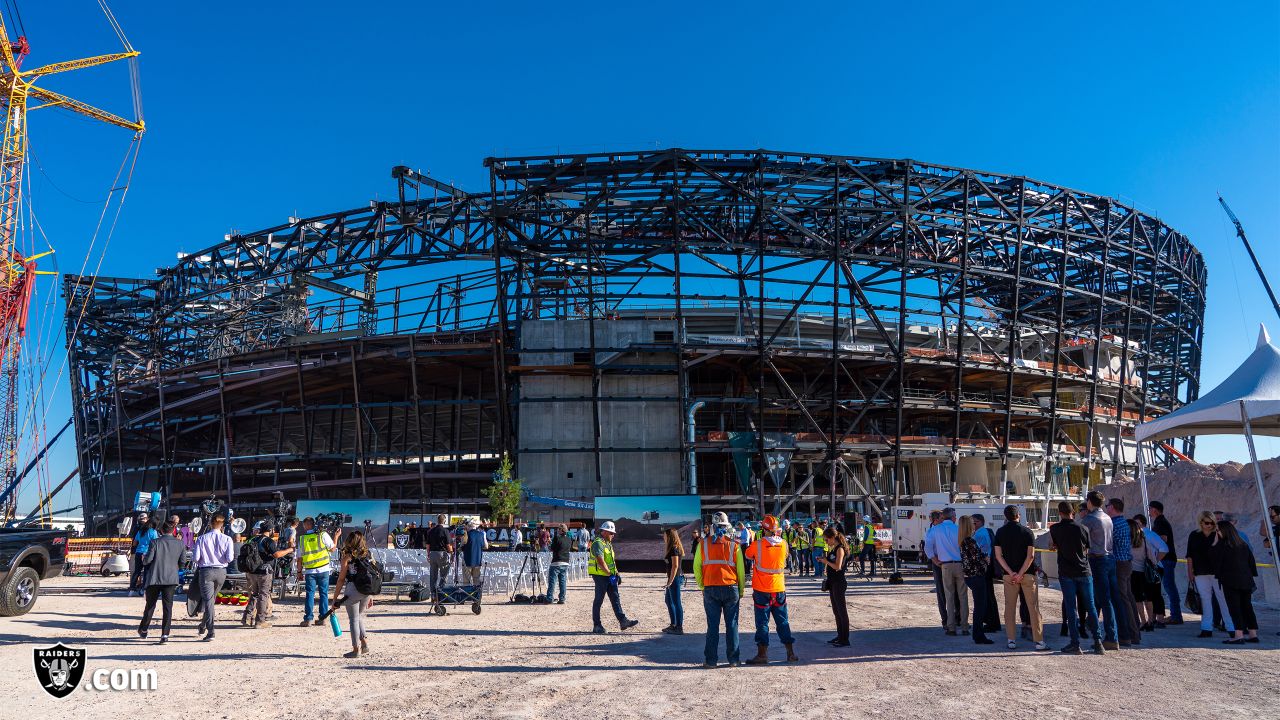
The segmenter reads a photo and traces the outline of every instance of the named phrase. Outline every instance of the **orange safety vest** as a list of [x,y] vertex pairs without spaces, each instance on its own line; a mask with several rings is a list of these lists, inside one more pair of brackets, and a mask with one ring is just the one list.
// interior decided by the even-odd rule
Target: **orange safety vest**
[[736,557],[737,545],[733,540],[726,536],[717,542],[713,542],[708,538],[701,539],[701,552],[702,580],[704,586],[738,586],[738,581]]
[[752,590],[769,593],[785,592],[785,570],[789,548],[784,540],[772,545],[762,538],[749,545],[745,555],[753,560],[752,579]]

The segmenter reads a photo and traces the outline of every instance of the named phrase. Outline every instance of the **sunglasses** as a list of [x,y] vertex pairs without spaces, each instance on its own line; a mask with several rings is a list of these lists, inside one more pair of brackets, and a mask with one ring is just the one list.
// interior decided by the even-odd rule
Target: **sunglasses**
[[1212,521],[1202,521],[1201,524],[1203,526],[1216,526],[1216,523]]

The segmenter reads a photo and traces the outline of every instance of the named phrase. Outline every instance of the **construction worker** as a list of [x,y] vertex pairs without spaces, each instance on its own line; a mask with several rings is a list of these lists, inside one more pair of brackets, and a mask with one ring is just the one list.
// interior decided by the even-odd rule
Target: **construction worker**
[[707,618],[707,629],[704,653],[704,668],[715,668],[717,663],[720,617],[724,618],[727,660],[730,666],[740,665],[738,630],[739,601],[744,592],[746,575],[742,552],[726,513],[713,513],[711,527],[696,546],[693,565],[696,582],[703,593],[705,611]]
[[870,577],[875,577],[876,553],[875,527],[872,523],[870,516],[864,515],[862,517],[860,559],[860,574],[866,575],[866,564],[869,559],[871,566]]
[[606,521],[601,526],[590,547],[590,557],[589,572],[595,585],[595,591],[592,608],[593,633],[603,635],[606,631],[602,624],[600,613],[604,598],[608,596],[613,610],[621,629],[625,630],[638,624],[637,620],[628,619],[622,609],[619,592],[621,578],[617,570],[614,550],[611,542],[616,532],[613,521]]
[[797,662],[798,658],[794,651],[794,638],[791,633],[787,611],[784,572],[788,550],[787,542],[780,536],[777,519],[771,514],[762,519],[760,536],[748,546],[745,556],[753,562],[752,583],[757,656],[746,661],[750,665],[763,665],[768,663],[769,620],[771,615],[776,625],[778,634],[787,651],[787,662]]
[[825,520],[818,520],[812,532],[812,538],[811,551],[814,569],[814,577],[817,579],[822,579],[824,575],[824,565],[818,560],[825,556],[827,549],[826,540],[824,534],[827,524]]
[[812,543],[809,529],[801,524],[798,523],[792,527],[796,527],[796,538],[797,554],[799,559],[800,571],[801,576],[812,574],[812,560],[811,547]]
[[788,574],[799,574],[801,566],[799,560],[799,554],[797,538],[798,534],[797,531],[798,525],[793,526],[788,520],[783,520],[783,537],[787,542],[789,551]]

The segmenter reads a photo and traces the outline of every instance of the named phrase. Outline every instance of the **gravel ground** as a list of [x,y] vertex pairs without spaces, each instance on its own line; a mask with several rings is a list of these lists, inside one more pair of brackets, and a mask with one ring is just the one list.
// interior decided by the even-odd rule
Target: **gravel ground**
[[[624,609],[642,623],[627,633],[590,634],[588,584],[574,583],[565,606],[488,605],[478,617],[463,607],[442,618],[429,615],[425,604],[378,602],[368,622],[372,654],[351,661],[340,656],[349,649],[347,638],[334,639],[327,627],[300,628],[300,600],[277,604],[275,627],[255,631],[231,622],[235,609],[220,609],[225,622],[212,643],[197,642],[194,619],[177,620],[172,641],[163,647],[134,635],[142,600],[123,596],[119,580],[64,578],[48,581],[36,608],[26,616],[0,620],[0,717],[124,717],[145,704],[176,718],[361,718],[367,717],[598,718],[739,717],[798,711],[806,717],[1027,718],[1066,713],[1073,718],[1160,716],[1186,718],[1280,718],[1278,612],[1262,610],[1263,644],[1237,647],[1195,638],[1196,623],[1145,635],[1142,646],[1101,657],[1034,654],[1028,641],[1012,652],[1002,642],[979,648],[966,637],[943,636],[929,584],[921,575],[901,587],[853,580],[849,595],[853,623],[852,648],[832,649],[824,643],[834,633],[829,604],[812,579],[792,579],[789,606],[801,664],[701,670],[704,618],[696,589],[685,592],[687,636],[673,637],[657,632],[668,623],[658,575],[627,575],[622,588]],[[79,690],[61,701],[45,695],[34,678],[31,649],[60,642],[88,649],[87,668],[155,668],[160,688],[151,693]],[[1044,588],[1041,598],[1054,648],[1065,644],[1057,635],[1060,594]],[[741,631],[744,658],[754,653],[749,601],[744,601]],[[775,661],[784,656],[775,634],[772,649]]]

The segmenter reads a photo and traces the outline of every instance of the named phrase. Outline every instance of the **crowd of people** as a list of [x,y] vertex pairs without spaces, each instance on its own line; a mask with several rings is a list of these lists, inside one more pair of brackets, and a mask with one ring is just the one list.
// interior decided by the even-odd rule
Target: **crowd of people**
[[[1005,506],[1003,526],[992,531],[982,514],[959,515],[950,507],[932,513],[922,549],[932,568],[940,623],[946,636],[971,636],[976,644],[993,644],[1002,624],[1008,650],[1027,639],[1037,651],[1051,651],[1039,607],[1040,552],[1054,552],[1062,595],[1061,653],[1082,654],[1085,640],[1096,655],[1142,644],[1142,634],[1183,624],[1183,605],[1174,576],[1178,562],[1174,531],[1159,500],[1150,503],[1147,514],[1125,515],[1125,501],[1090,491],[1081,505],[1058,503],[1058,521],[1049,527],[1049,547],[1039,550],[1016,505]],[[302,626],[319,625],[329,613],[334,551],[339,559],[333,600],[346,608],[352,647],[346,658],[370,652],[364,617],[372,599],[358,580],[370,572],[368,541],[360,531],[328,533],[311,518],[291,518],[276,540],[271,520],[260,521],[239,552],[223,529],[224,517],[213,517],[208,531],[193,539],[182,538],[175,515],[157,528],[144,517],[132,541],[137,563],[129,591],[146,597],[138,635],[147,638],[157,604],[161,605],[162,644],[170,637],[173,601],[184,551],[193,550],[192,564],[204,610],[197,631],[205,642],[215,638],[215,602],[233,562],[244,570],[251,598],[241,617],[242,625],[270,628],[272,580],[278,565],[296,570],[304,594]],[[791,523],[767,515],[756,530],[716,512],[705,530],[692,535],[692,565],[707,622],[703,665],[717,667],[721,627],[729,665],[742,664],[738,638],[739,608],[750,580],[756,652],[745,664],[766,664],[772,627],[792,663],[798,660],[788,611],[787,576],[820,579],[831,604],[836,634],[828,643],[837,649],[851,645],[846,574],[859,559],[861,573],[875,576],[875,524],[865,515],[850,541],[833,522]],[[1257,569],[1252,547],[1227,514],[1204,511],[1186,541],[1187,600],[1200,615],[1200,639],[1222,630],[1229,645],[1260,642],[1252,600]],[[565,604],[571,552],[587,550],[593,589],[592,632],[607,633],[600,615],[606,598],[622,631],[639,624],[623,611],[612,522],[603,522],[596,532],[546,524],[512,538],[512,546],[550,554],[543,602]],[[442,514],[423,533],[433,594],[440,589],[452,563],[461,562],[464,581],[480,585],[485,552],[491,548],[488,531],[474,519],[451,528]],[[677,531],[664,531],[664,599],[670,621],[663,634],[684,635],[685,546]],[[1271,523],[1280,524],[1280,507],[1271,507]],[[1004,611],[1001,617],[996,583],[1002,588]]]
[[[1091,640],[1091,652],[1098,654],[1142,644],[1142,633],[1183,624],[1182,605],[1174,574],[1178,561],[1173,529],[1159,501],[1150,502],[1147,515],[1126,516],[1124,500],[1091,490],[1079,507],[1066,502],[1058,503],[1059,521],[1049,527],[1050,551],[1056,553],[1057,575],[1062,591],[1062,635],[1069,638],[1061,653],[1082,654],[1081,640]],[[975,644],[993,644],[987,634],[1001,630],[995,588],[997,580],[1003,588],[1006,647],[1016,649],[1020,639],[1030,639],[1036,651],[1049,651],[1039,607],[1037,576],[1041,575],[1034,534],[1022,523],[1016,505],[1004,507],[1004,525],[993,533],[981,514],[960,516],[950,507],[932,513],[923,549],[932,566],[940,621],[946,635],[971,635]],[[1227,632],[1226,644],[1259,643],[1257,621],[1252,604],[1257,568],[1252,548],[1229,516],[1205,510],[1188,538],[1186,566],[1190,598],[1202,606],[1199,638],[1212,638],[1215,628]],[[1280,508],[1273,508],[1272,523],[1280,522]]]

